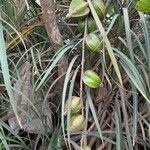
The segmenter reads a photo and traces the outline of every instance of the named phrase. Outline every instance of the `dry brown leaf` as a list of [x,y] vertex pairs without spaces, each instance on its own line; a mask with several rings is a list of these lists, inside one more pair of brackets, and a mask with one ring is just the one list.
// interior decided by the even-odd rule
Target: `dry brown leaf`
[[[32,76],[30,68],[31,68],[31,64],[28,62],[24,62],[26,63],[22,65],[20,73],[20,78],[14,85],[14,96],[16,99],[18,107],[22,110],[21,111],[19,114],[20,119],[24,130],[30,133],[38,133],[38,131],[45,131],[50,132],[52,129],[52,121],[51,110],[47,103],[45,103],[43,109],[42,106],[42,102],[43,102],[40,96],[36,96],[39,98],[35,100],[32,90],[31,78]],[[11,128],[17,132],[21,129],[20,128],[17,122],[15,117],[13,117],[8,120],[8,121]],[[37,114],[34,109],[31,105],[30,102],[34,105],[39,112],[40,114],[40,118]]]

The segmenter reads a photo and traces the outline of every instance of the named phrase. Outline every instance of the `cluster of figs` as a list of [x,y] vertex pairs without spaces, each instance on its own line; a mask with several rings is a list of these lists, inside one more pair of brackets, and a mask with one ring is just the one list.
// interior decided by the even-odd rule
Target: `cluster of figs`
[[[80,114],[80,113],[83,108],[83,101],[80,97],[76,96],[72,96],[71,100],[70,105],[69,104],[69,100],[66,101],[65,106],[65,115],[67,114],[68,108],[70,106],[71,113],[70,124],[70,131],[73,132],[77,132],[81,131],[85,128],[86,124],[86,123],[84,115]],[[92,88],[98,88],[101,83],[100,76],[99,78],[98,74],[91,70],[88,70],[84,72],[83,81],[86,85]],[[86,145],[87,146],[82,147],[81,150],[91,150],[91,148],[90,147]]]
[[[103,47],[103,44],[102,39],[100,35],[93,32],[97,29],[97,26],[95,21],[92,17],[90,13],[90,9],[87,1],[83,0],[72,0],[69,7],[69,11],[66,16],[66,18],[76,18],[78,21],[78,30],[80,33],[84,33],[85,25],[85,18],[87,18],[87,23],[86,21],[87,29],[87,35],[85,38],[86,49],[93,53],[100,53]],[[92,88],[97,88],[101,84],[101,80],[98,74],[92,70],[88,70],[84,72],[83,78],[83,82],[88,86]],[[102,0],[92,0],[92,4],[99,18],[102,19],[104,18],[105,10],[105,6]]]
[[[97,28],[97,26],[93,18],[91,17],[90,16],[90,9],[88,5],[88,2],[84,0],[72,0],[70,4],[69,11],[67,15],[66,14],[66,18],[77,18],[78,20],[78,31],[83,34],[84,33],[85,25],[85,17],[87,17],[87,35],[85,39],[86,49],[93,53],[101,53],[99,52],[103,49],[102,38],[98,35],[94,33],[93,33]],[[76,132],[80,131],[84,129],[86,124],[85,120],[84,115],[80,114],[81,109],[82,111],[83,105],[83,101],[80,97],[76,96],[72,96],[72,98],[70,103],[71,108],[70,129],[71,132]],[[101,83],[101,79],[100,77],[95,71],[91,70],[86,70],[83,75],[83,80],[84,84],[91,88],[97,88],[99,87]],[[102,0],[92,0],[92,3],[95,10],[100,19],[102,19],[104,16],[105,12],[105,8],[104,4]],[[67,113],[68,107],[68,101],[66,101],[65,106],[65,114]],[[81,150],[90,150],[92,149],[88,146],[84,146],[86,147],[81,148]]]
[[[83,130],[85,128],[86,122],[84,116],[85,115],[80,114],[80,110],[81,111],[83,107],[83,103],[82,99],[79,98],[81,97],[73,96],[72,97],[71,102],[71,106],[70,110],[71,110],[70,127],[70,131],[73,132],[77,132]],[[69,106],[68,103],[68,99],[65,104],[65,114],[67,113],[68,107]],[[86,145],[87,146],[82,147],[81,150],[91,150],[91,148],[90,147]]]
[[[103,46],[102,42],[102,38],[98,35],[92,32],[95,31],[97,28],[97,26],[94,19],[92,17],[90,13],[90,9],[88,5],[88,2],[84,0],[72,0],[70,4],[69,11],[67,15],[66,14],[66,18],[76,18],[78,21],[78,30],[80,33],[84,33],[85,25],[85,17],[89,16],[88,17],[87,22],[87,33],[88,33],[85,40],[86,46],[86,47],[90,52],[94,53],[98,53],[102,50]],[[102,0],[92,0],[92,3],[95,10],[100,19],[103,19],[104,17],[105,12],[105,8],[104,4]]]

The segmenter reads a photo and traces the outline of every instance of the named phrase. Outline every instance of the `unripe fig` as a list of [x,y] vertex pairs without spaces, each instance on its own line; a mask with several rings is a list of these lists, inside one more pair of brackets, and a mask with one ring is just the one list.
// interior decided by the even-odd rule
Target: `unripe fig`
[[89,11],[90,11],[88,5],[88,3],[86,1],[82,0],[72,0],[72,1],[69,8],[69,12],[66,16],[66,18],[77,17],[83,17],[87,15],[88,15]]
[[98,36],[99,35],[93,34],[95,33],[92,33],[88,34],[85,40],[86,46],[88,50],[92,52],[99,53],[101,50],[103,46],[102,42]]
[[[89,33],[95,31],[97,28],[97,26],[95,22],[92,18],[89,18],[87,22],[87,32]],[[80,33],[84,33],[85,25],[85,21],[79,21],[78,24],[78,30]]]
[[73,115],[71,118],[71,120],[70,131],[75,132],[81,131],[81,130],[85,128],[85,119],[83,115],[75,114],[77,115]]
[[84,72],[83,77],[83,82],[88,86],[92,88],[96,88],[100,86],[101,82],[101,80],[97,73],[91,70],[88,70]]
[[150,1],[148,0],[141,0],[137,1],[135,8],[139,11],[147,13],[150,13]]
[[[83,101],[79,98],[81,97],[73,96],[72,95],[71,104],[71,113],[73,114],[78,112],[82,109],[83,105]],[[68,105],[68,100],[65,104],[65,113],[67,113]]]
[[84,146],[84,147],[79,150],[90,150],[92,149],[88,146]]
[[103,18],[105,13],[105,8],[104,4],[102,0],[93,0],[92,2],[94,7],[96,11],[98,16],[100,17],[98,18]]

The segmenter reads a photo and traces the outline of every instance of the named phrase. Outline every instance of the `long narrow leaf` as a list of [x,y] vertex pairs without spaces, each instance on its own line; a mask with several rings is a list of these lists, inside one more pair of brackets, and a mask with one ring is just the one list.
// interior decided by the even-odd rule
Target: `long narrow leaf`
[[70,63],[69,68],[68,66],[67,72],[65,78],[63,89],[62,97],[62,101],[61,114],[61,123],[63,134],[65,141],[66,141],[65,133],[65,129],[64,116],[65,112],[64,114],[65,102],[66,98],[67,90],[69,79],[69,78],[71,71],[76,59],[77,59],[77,56],[75,56]]
[[148,61],[149,74],[150,76],[150,37],[149,33],[148,28],[150,28],[150,27],[145,18],[143,13],[139,12],[139,13],[143,26],[144,35],[146,48],[147,59]]
[[[129,19],[128,10],[127,8],[123,8],[123,12],[125,25],[126,36],[128,49],[129,51],[131,61],[134,65],[135,62],[133,49],[131,36],[130,25]],[[131,82],[132,91],[133,93],[132,92],[133,98],[133,124],[132,131],[133,143],[134,143],[136,135],[137,135],[137,120],[138,122],[137,118],[138,102],[138,97],[136,93],[137,93],[137,90],[134,84]]]
[[69,91],[68,101],[67,116],[67,135],[68,143],[71,150],[70,142],[71,144],[70,139],[70,124],[71,110],[71,102],[73,91],[74,86],[76,77],[80,66],[78,66],[74,73],[73,77],[72,77],[70,86]]
[[115,116],[116,126],[116,150],[122,150],[122,147],[121,142],[122,144],[121,139],[121,135],[120,126],[119,117],[117,113],[118,112],[115,112]]
[[123,85],[122,83],[122,79],[121,74],[119,69],[118,64],[116,60],[115,56],[110,43],[106,33],[98,16],[92,4],[91,0],[87,0],[88,3],[92,14],[94,19],[95,19],[95,21],[100,32],[102,37],[103,37],[103,39],[106,45],[106,47],[108,51],[108,53],[109,55],[115,70],[118,78],[121,85]]
[[128,121],[128,116],[126,107],[125,102],[125,95],[123,89],[119,87],[120,95],[121,99],[121,103],[123,115],[125,127],[126,135],[127,139],[128,147],[129,150],[133,150],[133,145],[132,144],[130,131]]
[[99,122],[97,117],[93,102],[92,103],[92,99],[90,94],[90,90],[87,86],[86,90],[86,94],[89,105],[90,108],[95,122],[96,126],[98,130],[98,132],[102,141],[103,144],[103,137]]
[[129,59],[129,58],[122,53],[116,49],[113,49],[116,51],[116,55],[123,61],[120,61],[121,64],[124,69],[128,75],[130,79],[131,79],[133,83],[143,96],[150,104],[150,96],[148,92],[147,86],[146,86],[144,81],[142,77],[139,73],[137,69]]
[[1,124],[0,125],[0,140],[4,146],[6,150],[10,150],[9,145],[7,143],[4,133],[4,131]]
[[35,90],[36,92],[38,90],[47,78],[50,74],[52,70],[61,58],[65,53],[66,52],[71,48],[74,46],[72,45],[67,46],[69,45],[65,46],[62,48],[60,49],[62,50],[53,61],[49,68],[47,70],[45,74],[38,85],[37,86]]
[[22,127],[17,111],[17,104],[13,94],[11,83],[10,79],[9,70],[7,59],[6,49],[5,44],[3,32],[3,26],[1,20],[0,23],[0,60],[2,71],[4,81],[5,85],[9,98],[11,105],[15,115],[20,126],[21,127]]

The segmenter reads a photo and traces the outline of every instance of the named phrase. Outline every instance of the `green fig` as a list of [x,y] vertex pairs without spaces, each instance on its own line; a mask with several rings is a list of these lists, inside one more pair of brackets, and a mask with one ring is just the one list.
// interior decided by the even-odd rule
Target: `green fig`
[[100,39],[96,34],[92,33],[88,34],[85,40],[86,46],[88,50],[92,52],[99,53],[102,49],[103,47],[102,40],[100,40]]
[[[72,95],[71,104],[71,113],[73,114],[78,112],[82,109],[83,105],[83,101],[79,98],[81,97],[73,96]],[[68,100],[65,104],[65,114],[67,112],[68,106]]]
[[[92,18],[89,18],[87,22],[87,32],[89,33],[95,31],[97,28],[97,26],[95,22]],[[81,19],[78,23],[78,30],[80,33],[84,33],[85,23],[85,21],[81,21]]]
[[104,4],[102,0],[93,0],[92,2],[94,7],[96,11],[98,16],[100,17],[98,18],[103,18],[105,13],[105,8]]
[[101,80],[97,73],[91,70],[88,70],[84,72],[83,77],[83,82],[88,86],[92,88],[96,88],[100,86],[101,82]]
[[138,1],[135,8],[139,11],[143,12],[148,13],[150,12],[150,0],[142,0]]
[[73,115],[70,120],[71,120],[70,131],[73,132],[77,132],[83,130],[85,127],[85,119],[83,115],[77,114],[75,115]]
[[66,18],[77,17],[83,17],[87,15],[88,15],[89,11],[90,11],[88,5],[88,3],[83,0],[72,0],[72,1],[69,8],[69,12],[66,16]]

